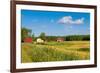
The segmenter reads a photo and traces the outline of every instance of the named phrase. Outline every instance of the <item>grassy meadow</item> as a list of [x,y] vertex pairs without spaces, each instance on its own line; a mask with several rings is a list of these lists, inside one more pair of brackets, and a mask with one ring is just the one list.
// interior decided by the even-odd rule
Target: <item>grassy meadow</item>
[[59,42],[54,41],[50,42],[46,42],[46,44],[42,44],[30,43],[23,43],[21,44],[22,50],[21,48],[22,52],[22,56],[21,54],[22,58],[21,59],[22,63],[38,62],[42,62],[55,61],[64,61],[79,60],[86,60],[90,59],[90,42],[88,41],[69,41]]

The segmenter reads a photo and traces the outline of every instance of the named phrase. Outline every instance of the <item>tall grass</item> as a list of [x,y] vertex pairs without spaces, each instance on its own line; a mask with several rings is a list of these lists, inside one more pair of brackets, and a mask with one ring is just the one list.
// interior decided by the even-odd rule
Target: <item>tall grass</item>
[[55,42],[49,42],[45,45],[37,44],[23,43],[22,44],[22,61],[23,63],[28,62],[41,62],[56,61],[67,61],[71,60],[69,61],[74,60],[86,60],[90,58],[89,47],[89,42],[81,42],[83,41],[79,42],[75,42],[77,43],[70,41],[72,42],[59,42],[61,43]]

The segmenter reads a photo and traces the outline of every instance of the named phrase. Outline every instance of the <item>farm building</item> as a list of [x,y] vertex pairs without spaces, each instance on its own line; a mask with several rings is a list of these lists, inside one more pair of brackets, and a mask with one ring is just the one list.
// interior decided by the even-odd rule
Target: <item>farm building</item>
[[64,40],[64,38],[57,38],[57,42],[63,42]]
[[24,42],[28,43],[32,43],[32,38],[30,37],[28,37],[24,39]]
[[44,40],[40,39],[42,38],[37,38],[36,42],[39,43],[44,43]]

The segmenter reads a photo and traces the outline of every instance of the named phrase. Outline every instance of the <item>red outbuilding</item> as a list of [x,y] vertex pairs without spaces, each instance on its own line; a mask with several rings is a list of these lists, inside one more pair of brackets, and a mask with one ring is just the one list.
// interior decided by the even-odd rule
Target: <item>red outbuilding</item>
[[64,38],[57,38],[57,42],[63,42],[64,40]]
[[28,37],[24,39],[24,42],[28,43],[32,43],[32,38],[30,37]]

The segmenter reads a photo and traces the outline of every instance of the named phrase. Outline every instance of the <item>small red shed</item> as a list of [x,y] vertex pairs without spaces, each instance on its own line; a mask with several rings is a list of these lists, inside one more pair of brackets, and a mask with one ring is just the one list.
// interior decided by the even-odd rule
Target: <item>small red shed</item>
[[57,38],[57,42],[63,42],[64,40],[64,38]]
[[24,42],[28,43],[32,43],[32,38],[30,37],[28,37],[24,39]]

